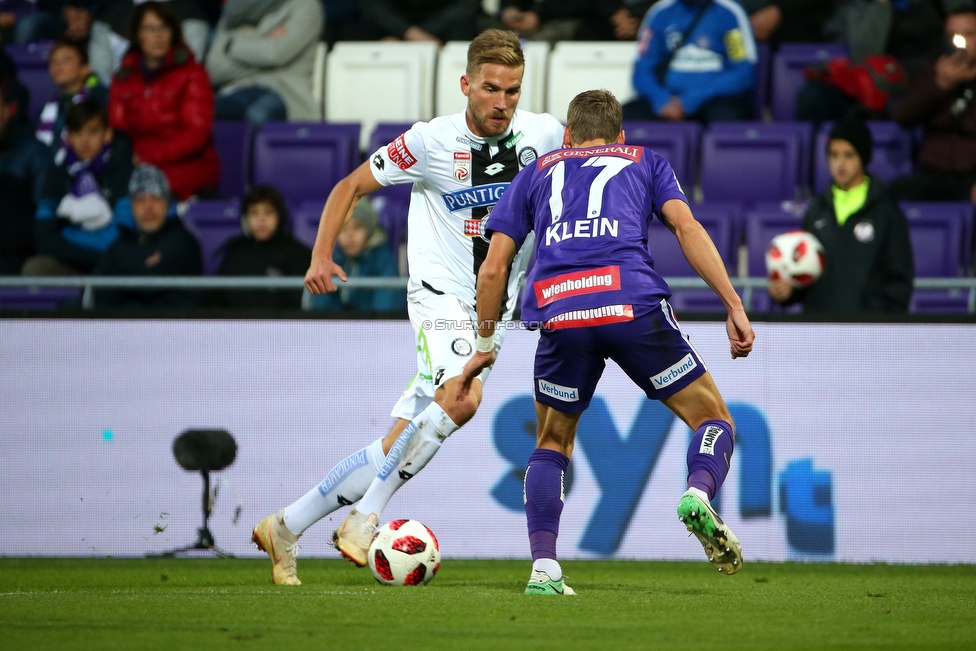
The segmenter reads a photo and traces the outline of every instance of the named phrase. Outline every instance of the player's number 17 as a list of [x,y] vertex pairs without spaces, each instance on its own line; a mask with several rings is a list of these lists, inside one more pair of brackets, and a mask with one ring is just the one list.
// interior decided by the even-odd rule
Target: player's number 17
[[[586,217],[592,219],[600,216],[602,212],[603,198],[605,187],[610,179],[635,161],[616,157],[601,156],[587,159],[582,166],[603,167],[590,185]],[[549,203],[552,216],[552,223],[556,223],[561,219],[564,206],[562,194],[565,182],[565,161],[559,161],[550,170],[548,174],[552,185],[552,191]]]

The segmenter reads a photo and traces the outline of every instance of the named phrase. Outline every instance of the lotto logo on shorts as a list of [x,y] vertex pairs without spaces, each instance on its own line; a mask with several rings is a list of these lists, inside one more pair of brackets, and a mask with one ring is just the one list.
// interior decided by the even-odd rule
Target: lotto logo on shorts
[[707,427],[703,436],[699,451],[700,454],[706,454],[714,456],[714,449],[715,443],[723,432],[722,428],[711,425]]
[[656,376],[650,378],[656,388],[661,389],[671,384],[680,378],[688,372],[696,368],[698,364],[690,352],[687,355],[675,364]]
[[619,266],[609,266],[601,268],[564,274],[534,282],[534,289],[539,308],[561,299],[587,294],[620,289]]
[[578,389],[567,387],[549,382],[539,378],[538,383],[539,392],[564,402],[575,402],[579,400],[579,396]]
[[392,163],[396,164],[401,170],[406,170],[415,164],[418,161],[406,146],[404,134],[402,134],[387,146],[387,154]]

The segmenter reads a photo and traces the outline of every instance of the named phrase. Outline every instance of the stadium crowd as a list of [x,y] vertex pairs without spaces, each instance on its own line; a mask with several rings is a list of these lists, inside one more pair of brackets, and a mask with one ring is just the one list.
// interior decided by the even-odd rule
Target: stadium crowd
[[[200,245],[179,218],[195,201],[219,198],[221,161],[214,143],[214,121],[243,121],[255,128],[272,121],[312,122],[321,114],[313,102],[313,72],[318,44],[352,40],[467,41],[489,26],[511,29],[526,41],[637,41],[633,80],[638,96],[624,106],[625,121],[711,121],[756,120],[757,43],[775,52],[786,43],[842,43],[850,55],[810,68],[795,100],[795,119],[814,123],[887,119],[914,133],[919,142],[913,173],[887,183],[867,174],[872,197],[883,192],[887,212],[901,212],[896,201],[976,201],[976,4],[968,0],[571,0],[79,0],[0,0],[0,41],[5,48],[45,43],[53,92],[37,115],[29,115],[30,90],[19,77],[14,58],[0,49],[0,274],[47,275],[89,274],[190,275],[203,273]],[[294,238],[289,214],[292,198],[264,185],[250,188],[240,204],[240,233],[221,247],[218,275],[302,276],[308,263],[309,248]],[[399,241],[384,230],[373,206],[366,200],[357,207],[337,244],[336,256],[351,275],[390,276],[404,271],[397,262]],[[98,292],[95,306],[205,304],[232,307],[298,307],[299,293],[242,291],[180,294]],[[377,291],[342,292],[311,301],[318,310],[404,311],[403,292]],[[818,197],[813,207],[829,216],[842,199],[845,217],[871,208],[866,189],[859,193]],[[865,310],[906,311],[909,306],[901,293],[899,300],[860,306]],[[872,144],[852,143],[866,169]],[[786,303],[799,300],[777,287],[770,294]],[[831,301],[821,299],[806,308],[830,311]],[[900,265],[901,283],[912,275]],[[879,258],[878,269],[892,263]]]

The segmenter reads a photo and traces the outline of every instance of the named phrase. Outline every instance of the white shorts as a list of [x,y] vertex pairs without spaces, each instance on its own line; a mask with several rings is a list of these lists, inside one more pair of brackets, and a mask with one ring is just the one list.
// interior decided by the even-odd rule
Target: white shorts
[[[415,333],[418,371],[393,408],[391,416],[411,421],[433,401],[436,389],[450,379],[460,375],[465,365],[474,353],[477,317],[476,310],[450,294],[437,294],[425,289],[416,293],[416,300],[412,295],[408,301],[408,314]],[[498,327],[495,334],[495,353],[500,350],[506,330]],[[479,377],[483,385],[487,381],[491,368],[483,370]]]

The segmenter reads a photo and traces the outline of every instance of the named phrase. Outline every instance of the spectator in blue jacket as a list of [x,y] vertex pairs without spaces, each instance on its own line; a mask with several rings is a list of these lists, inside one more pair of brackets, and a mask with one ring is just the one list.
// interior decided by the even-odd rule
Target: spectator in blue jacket
[[109,125],[106,108],[96,99],[88,98],[70,107],[65,118],[68,147],[64,160],[48,175],[38,204],[35,227],[35,248],[37,253],[26,261],[22,270],[23,275],[71,275],[89,272],[118,236],[118,224],[129,225],[128,210],[122,210],[116,215],[117,204],[128,196],[128,186],[133,170],[131,145],[124,134],[114,133]]
[[624,120],[675,120],[696,119],[704,122],[753,119],[753,98],[757,53],[749,16],[735,0],[662,0],[651,7],[643,20],[639,34],[640,54],[634,68],[633,84],[640,97],[623,106]]
[[[389,244],[387,234],[378,222],[377,214],[367,198],[362,198],[338,236],[333,259],[346,273],[348,278],[359,277],[399,277],[396,258]],[[316,309],[337,311],[342,310],[356,310],[378,312],[397,312],[406,310],[406,295],[403,289],[356,289],[344,288],[340,282],[338,292],[312,296],[312,307]]]
[[53,166],[53,158],[50,150],[35,137],[30,127],[17,118],[20,108],[13,98],[10,84],[0,83],[0,274],[19,274],[23,263],[34,251],[34,217],[38,200],[47,175]]

